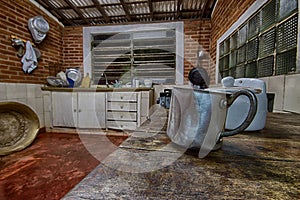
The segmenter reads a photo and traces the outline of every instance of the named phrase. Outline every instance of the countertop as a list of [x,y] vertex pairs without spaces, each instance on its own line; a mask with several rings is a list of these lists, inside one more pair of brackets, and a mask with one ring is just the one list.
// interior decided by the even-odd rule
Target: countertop
[[268,113],[266,126],[262,131],[244,132],[235,136],[225,138],[221,149],[210,153],[207,157],[201,159],[197,158],[198,150],[181,151],[173,147],[165,132],[166,128],[167,110],[161,109],[153,114],[150,120],[137,130],[111,154],[106,158],[87,176],[63,198],[64,200],[83,199],[132,199],[136,200],[153,199],[165,200],[176,199],[278,199],[299,199],[300,193],[300,115],[288,113]]
[[131,92],[148,91],[153,90],[153,88],[147,87],[127,88],[125,87],[123,88],[115,88],[109,87],[111,88],[103,87],[87,88],[73,87],[75,88],[61,87],[53,87],[45,86],[41,88],[41,89],[45,91],[49,91],[66,92]]

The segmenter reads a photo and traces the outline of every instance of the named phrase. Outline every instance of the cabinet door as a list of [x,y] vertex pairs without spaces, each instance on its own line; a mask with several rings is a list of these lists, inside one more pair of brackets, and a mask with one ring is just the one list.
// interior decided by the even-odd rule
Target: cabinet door
[[105,109],[105,93],[95,92],[79,92],[78,95],[78,127],[81,128],[105,128],[105,122],[106,118]]
[[53,126],[66,127],[76,127],[77,125],[77,93],[69,92],[52,92],[52,124]]

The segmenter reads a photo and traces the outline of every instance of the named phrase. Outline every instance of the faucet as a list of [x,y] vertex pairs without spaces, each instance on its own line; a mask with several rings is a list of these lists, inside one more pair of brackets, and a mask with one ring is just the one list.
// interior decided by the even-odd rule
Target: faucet
[[106,74],[104,73],[102,73],[101,76],[102,77],[106,78],[105,79],[105,83],[108,89],[109,87],[109,86]]

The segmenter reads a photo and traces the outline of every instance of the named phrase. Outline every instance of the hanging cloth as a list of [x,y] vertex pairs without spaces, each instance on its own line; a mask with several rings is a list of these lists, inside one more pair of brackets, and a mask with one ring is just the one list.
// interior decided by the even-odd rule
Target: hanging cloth
[[36,67],[37,69],[37,58],[34,49],[31,44],[30,41],[27,41],[26,44],[26,51],[21,60],[21,61],[23,64],[22,68],[25,73],[31,73]]

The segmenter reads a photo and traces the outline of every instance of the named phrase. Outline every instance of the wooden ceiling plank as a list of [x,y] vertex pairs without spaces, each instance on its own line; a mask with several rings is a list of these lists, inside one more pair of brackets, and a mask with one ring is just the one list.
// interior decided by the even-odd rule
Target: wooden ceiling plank
[[69,25],[75,25],[75,23],[71,20],[65,17],[60,10],[56,8],[51,4],[50,4],[48,0],[37,0],[43,2],[48,6],[48,10],[46,7],[45,9],[49,11],[51,14],[51,11],[54,12],[60,16],[62,20],[67,21],[65,22],[69,23]]
[[92,0],[92,1],[103,17],[106,23],[111,23],[111,21],[106,12],[105,11],[105,10],[99,2],[100,1],[94,0]]
[[182,0],[178,0],[177,5],[177,9],[176,13],[177,11],[176,15],[176,19],[181,19],[181,11],[180,13],[181,9],[180,9],[182,5]]
[[209,4],[208,5],[209,0],[202,0],[204,3],[204,5],[199,14],[200,18],[204,18],[203,17],[205,13],[205,9],[206,11],[207,7]]
[[119,0],[123,8],[123,9],[125,12],[126,17],[130,23],[132,21],[130,13],[127,5],[124,0]]
[[78,8],[71,3],[70,0],[63,0],[79,15],[80,19],[81,17],[81,20],[85,22],[85,24],[91,24],[89,22],[83,15],[79,8]]
[[154,21],[154,17],[153,8],[152,0],[148,0],[148,4],[150,13],[151,21]]

